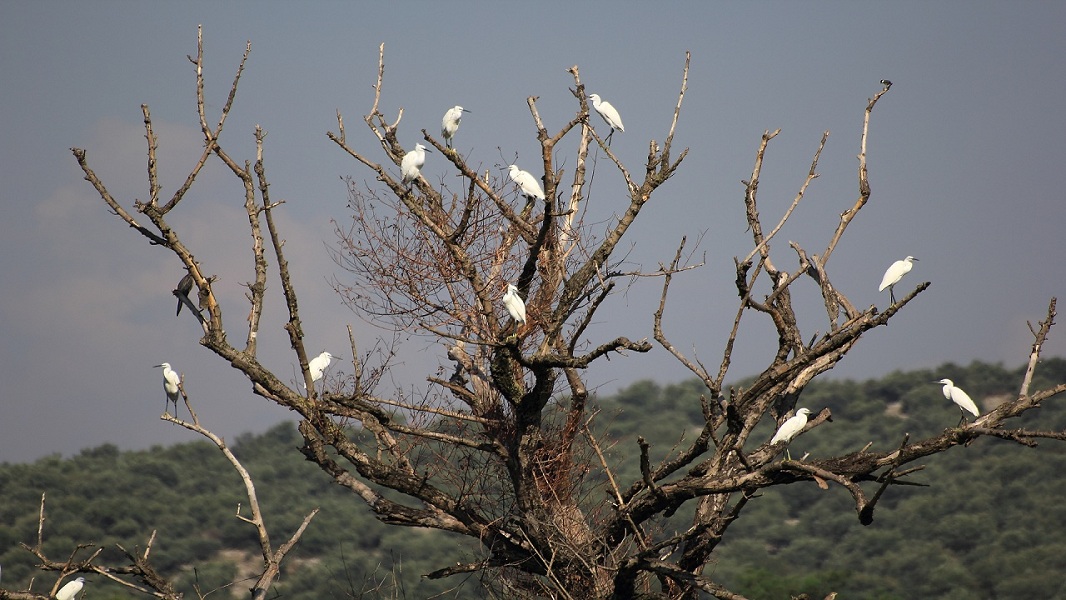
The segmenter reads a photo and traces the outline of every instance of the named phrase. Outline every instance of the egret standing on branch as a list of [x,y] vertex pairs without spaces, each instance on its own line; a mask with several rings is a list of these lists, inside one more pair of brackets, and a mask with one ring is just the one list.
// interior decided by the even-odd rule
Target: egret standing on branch
[[612,129],[606,139],[610,142],[610,140],[615,130],[624,132],[624,127],[618,111],[607,101],[601,101],[599,94],[590,94],[589,97],[592,101],[594,108],[597,112],[609,126]]
[[330,363],[333,357],[330,353],[325,351],[310,361],[308,364],[312,382],[316,382],[322,378],[325,370]]
[[421,144],[416,144],[414,149],[406,153],[402,159],[401,164],[401,172],[403,184],[409,189],[413,181],[419,177],[421,168],[425,163],[425,156],[426,148]]
[[167,396],[164,412],[166,415],[170,402],[173,402],[175,406],[175,417],[178,411],[179,391],[180,377],[171,367],[170,363],[165,362],[154,366],[154,368],[163,367],[163,386]]
[[506,292],[503,298],[504,305],[512,319],[520,325],[525,325],[527,320],[526,317],[526,306],[515,285],[508,283]]
[[945,397],[955,403],[960,409],[961,417],[959,422],[960,426],[965,419],[965,411],[969,412],[975,417],[979,416],[979,411],[973,400],[960,388],[954,385],[952,380],[945,378],[933,383],[943,384],[943,393]]
[[[806,408],[800,408],[793,417],[789,418],[781,425],[770,441],[771,446],[780,442],[789,443],[805,426],[807,422],[810,410]],[[789,460],[791,460],[790,451],[786,447],[786,454]]]
[[513,164],[508,166],[510,179],[517,185],[522,194],[528,197],[543,200],[545,199],[545,194],[539,182],[528,172],[520,169]]
[[85,578],[83,577],[78,577],[78,578],[67,583],[57,592],[56,597],[57,600],[72,600],[78,592],[80,592],[84,586]]
[[913,261],[919,260],[912,256],[907,256],[905,259],[894,262],[886,271],[879,287],[879,292],[883,292],[885,288],[889,288],[891,304],[895,304],[894,293],[894,285],[900,281],[906,274],[910,272],[913,266]]
[[471,112],[458,104],[447,111],[442,119],[441,134],[445,141],[448,148],[451,148],[452,140],[461,122],[463,112]]

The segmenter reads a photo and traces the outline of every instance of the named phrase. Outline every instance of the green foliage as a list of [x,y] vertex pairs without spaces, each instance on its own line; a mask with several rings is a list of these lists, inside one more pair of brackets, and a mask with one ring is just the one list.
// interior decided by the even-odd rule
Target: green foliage
[[[754,600],[783,600],[803,592],[816,599],[836,590],[841,597],[879,600],[993,598],[1000,600],[1066,597],[1066,505],[1058,500],[1066,494],[1066,445],[1048,440],[1031,450],[999,439],[986,438],[932,458],[906,479],[929,487],[891,487],[878,505],[872,525],[860,526],[850,496],[833,483],[827,491],[811,483],[769,489],[751,501],[726,535],[707,574]],[[154,564],[192,598],[194,583],[203,592],[237,581],[211,598],[245,597],[251,582],[243,580],[260,562],[254,529],[234,516],[238,502],[247,515],[247,501],[240,478],[212,444],[198,442],[131,452],[107,444],[66,459],[52,455],[30,464],[0,464],[0,561],[5,589],[24,588],[34,576],[37,592],[51,585],[56,574],[35,571],[33,556],[17,545],[35,542],[40,495],[47,492],[46,551],[54,559],[66,557],[79,543],[92,542],[105,548],[104,561],[123,562],[115,544],[142,549],[153,529],[158,531],[152,554]],[[288,422],[259,435],[240,435],[232,446],[254,478],[274,544],[284,542],[314,506],[322,509],[284,565],[275,592],[291,600],[346,598],[475,598],[483,596],[475,576],[434,582],[420,576],[432,570],[484,556],[475,543],[442,532],[385,526],[351,493],[335,485],[295,450],[302,441]],[[877,452],[897,447],[907,432],[913,441],[956,425],[960,413],[931,381],[950,376],[986,411],[990,399],[1015,395],[1024,372],[976,362],[967,367],[947,364],[932,371],[896,372],[870,382],[822,381],[809,386],[798,403],[815,411],[830,407],[834,418],[792,441],[792,456],[824,457],[858,450],[870,443]],[[671,386],[642,381],[598,402],[597,435],[620,487],[639,479],[637,436],[645,437],[654,463],[688,446],[701,429],[700,383],[692,380]],[[1041,430],[1066,429],[1066,403],[1056,398],[1016,423]],[[1039,365],[1034,389],[1066,380],[1066,361],[1054,358]],[[90,575],[94,598],[128,599],[138,596]],[[658,523],[661,536],[688,528],[690,516],[682,512]],[[607,478],[590,482],[589,505],[603,511]],[[775,428],[767,417],[749,443],[768,441]]]
[[[186,597],[195,597],[194,584],[204,593],[246,575],[235,561],[257,568],[262,561],[254,528],[234,517],[240,502],[242,515],[249,511],[241,478],[214,446],[203,441],[134,452],[122,452],[113,444],[87,450],[67,460],[52,455],[31,464],[0,464],[0,555],[5,589],[23,588],[36,576],[33,589],[39,591],[53,582],[56,574],[35,571],[33,556],[17,545],[35,543],[41,494],[46,492],[45,551],[52,559],[63,560],[80,543],[92,542],[105,548],[102,558],[117,563],[124,561],[115,544],[131,549],[144,547],[153,530],[158,531],[151,556],[154,564],[163,574],[176,578]],[[378,522],[363,503],[338,486],[295,450],[302,444],[293,424],[285,422],[260,435],[242,434],[231,447],[254,478],[264,516],[276,546],[285,541],[314,507],[321,509],[288,559],[276,587],[289,598],[357,598],[366,578],[377,582],[371,574],[391,574],[395,563],[418,564],[420,571],[403,569],[408,597],[425,598],[455,586],[455,582],[426,581],[418,576],[455,560],[456,555],[469,552],[470,544],[442,532],[392,528]],[[95,597],[138,598],[142,597],[89,575]],[[212,594],[212,598],[245,597],[251,582],[243,581]]]

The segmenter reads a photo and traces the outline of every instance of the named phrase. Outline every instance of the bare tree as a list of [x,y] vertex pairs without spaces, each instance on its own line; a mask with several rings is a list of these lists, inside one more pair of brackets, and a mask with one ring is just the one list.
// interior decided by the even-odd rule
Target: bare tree
[[[417,331],[438,342],[448,368],[427,377],[428,389],[420,395],[376,393],[382,369],[368,370],[353,337],[353,380],[332,389],[318,391],[309,371],[298,301],[273,213],[283,204],[270,199],[261,128],[257,128],[255,161],[238,162],[219,143],[244,65],[243,59],[216,125],[205,115],[202,42],[195,59],[197,103],[205,146],[198,162],[171,199],[160,198],[156,172],[156,142],[148,107],[144,106],[151,197],[133,204],[137,216],[115,200],[89,166],[85,150],[72,149],[81,168],[110,209],[151,243],[174,253],[188,269],[205,313],[203,345],[244,374],[257,395],[299,414],[304,455],[361,500],[385,523],[440,529],[476,539],[484,550],[482,559],[443,567],[428,577],[488,572],[509,596],[566,598],[699,597],[742,599],[704,571],[719,541],[759,489],[804,481],[837,484],[852,496],[860,523],[869,523],[878,500],[916,461],[988,434],[1030,445],[1035,438],[1064,439],[1066,433],[1005,429],[1005,421],[1066,390],[1066,384],[1031,393],[1027,376],[1016,399],[965,425],[884,451],[862,448],[834,458],[777,460],[783,448],[751,434],[763,418],[783,423],[807,385],[850,351],[864,333],[886,323],[930,285],[924,282],[884,311],[857,308],[832,282],[827,264],[846,229],[870,198],[866,161],[867,136],[874,107],[888,91],[887,84],[866,105],[859,156],[858,197],[845,211],[821,254],[810,254],[794,242],[787,257],[771,256],[772,242],[815,178],[826,131],[792,205],[767,233],[757,203],[763,158],[777,131],[764,133],[743,198],[753,246],[736,264],[737,311],[716,371],[678,351],[663,332],[671,281],[697,264],[687,264],[683,238],[672,261],[651,273],[624,272],[616,250],[659,187],[679,169],[688,152],[672,147],[687,87],[689,56],[685,59],[677,100],[663,141],[650,140],[644,169],[631,172],[594,128],[578,67],[571,67],[574,116],[557,127],[544,122],[534,96],[525,99],[542,153],[536,167],[546,197],[516,195],[502,171],[477,167],[423,128],[422,137],[446,162],[457,179],[434,181],[418,176],[408,185],[394,174],[406,152],[397,137],[404,111],[388,117],[380,103],[385,74],[382,44],[372,106],[363,119],[376,144],[371,155],[349,143],[341,113],[331,140],[374,176],[374,184],[348,182],[354,224],[342,229],[335,258],[353,274],[354,282],[336,282],[339,293],[359,315],[387,329]],[[661,302],[651,321],[654,339],[702,380],[704,427],[695,441],[653,465],[644,439],[638,440],[641,476],[633,482],[616,479],[593,432],[586,367],[612,354],[644,353],[654,346],[647,340],[592,338],[588,328],[610,303],[617,283],[641,274],[662,278]],[[229,342],[211,278],[168,220],[211,157],[219,159],[242,184],[253,258],[246,334],[241,348]],[[291,387],[257,360],[257,342],[266,294],[268,255],[272,255],[288,317],[284,326],[307,388]],[[741,320],[769,318],[778,333],[777,351],[761,373],[745,388],[723,389]],[[611,200],[624,209],[598,230],[584,222],[591,182],[589,155],[594,150],[605,155],[627,195]],[[825,302],[826,322],[800,324],[791,300],[794,287],[813,283]],[[675,536],[657,533],[656,521],[690,503],[696,507],[691,527]],[[500,301],[507,283],[515,284],[528,309],[525,323],[511,320]],[[1030,374],[1055,313],[1054,299],[1034,335]],[[831,418],[826,408],[808,420],[807,430]],[[805,340],[803,330],[825,329]]]

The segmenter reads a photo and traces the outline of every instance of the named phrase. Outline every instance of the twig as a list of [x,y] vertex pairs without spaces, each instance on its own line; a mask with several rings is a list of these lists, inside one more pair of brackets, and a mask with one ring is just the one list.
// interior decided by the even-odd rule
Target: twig
[[[1042,347],[1051,328],[1054,324],[1054,320],[1056,313],[1057,298],[1052,297],[1048,307],[1047,315],[1044,321],[1039,322],[1040,328],[1034,332],[1034,342],[1031,348],[1030,356],[1020,390],[1019,396],[1024,397],[1028,395],[1034,371],[1040,355]],[[1031,324],[1030,331],[1033,331]]]

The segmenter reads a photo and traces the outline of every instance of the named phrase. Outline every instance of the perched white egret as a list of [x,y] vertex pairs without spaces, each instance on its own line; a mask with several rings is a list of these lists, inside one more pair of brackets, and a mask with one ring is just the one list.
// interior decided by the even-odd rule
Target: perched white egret
[[524,301],[519,294],[516,286],[509,283],[507,285],[507,291],[503,297],[503,303],[509,314],[518,324],[523,325],[526,323],[526,309]]
[[330,353],[325,351],[310,361],[308,364],[312,382],[316,382],[322,378],[325,370],[330,363],[333,357]]
[[413,181],[419,177],[421,168],[425,163],[425,152],[429,151],[421,144],[416,144],[414,149],[406,153],[402,159],[401,164],[401,169],[402,181],[406,187],[410,187]]
[[154,366],[154,368],[163,368],[163,385],[167,398],[164,413],[167,412],[170,402],[173,402],[175,406],[175,415],[177,414],[179,397],[179,391],[180,377],[172,368],[170,363],[165,362]]
[[590,94],[589,97],[592,101],[594,108],[597,112],[609,126],[612,130],[607,137],[608,141],[616,130],[624,132],[624,127],[618,111],[607,101],[602,101],[598,94]]
[[[794,416],[786,420],[778,429],[770,441],[771,446],[780,442],[789,443],[805,426],[807,422],[810,410],[806,408],[799,408]],[[791,461],[790,453],[786,447],[786,454]]]
[[976,417],[979,416],[979,410],[974,402],[965,391],[954,385],[952,380],[945,378],[933,383],[943,384],[943,395],[948,399],[955,403],[960,409],[961,416],[959,425],[965,420],[965,411],[967,411]]
[[910,272],[913,266],[913,261],[919,260],[912,256],[907,256],[906,258],[895,262],[887,269],[879,286],[879,293],[888,288],[890,292],[890,299],[892,304],[895,304],[894,293],[894,285],[900,281],[906,274]]
[[545,194],[540,184],[535,177],[526,171],[520,169],[513,164],[508,166],[510,179],[514,182],[525,196],[535,198],[541,200],[545,200]]
[[84,586],[85,578],[83,577],[78,577],[78,578],[67,583],[57,592],[56,597],[57,600],[71,600],[75,597],[77,593],[81,591]]
[[463,112],[471,112],[458,104],[447,111],[442,119],[441,134],[446,142],[446,146],[450,148],[453,137],[457,131],[461,121]]

